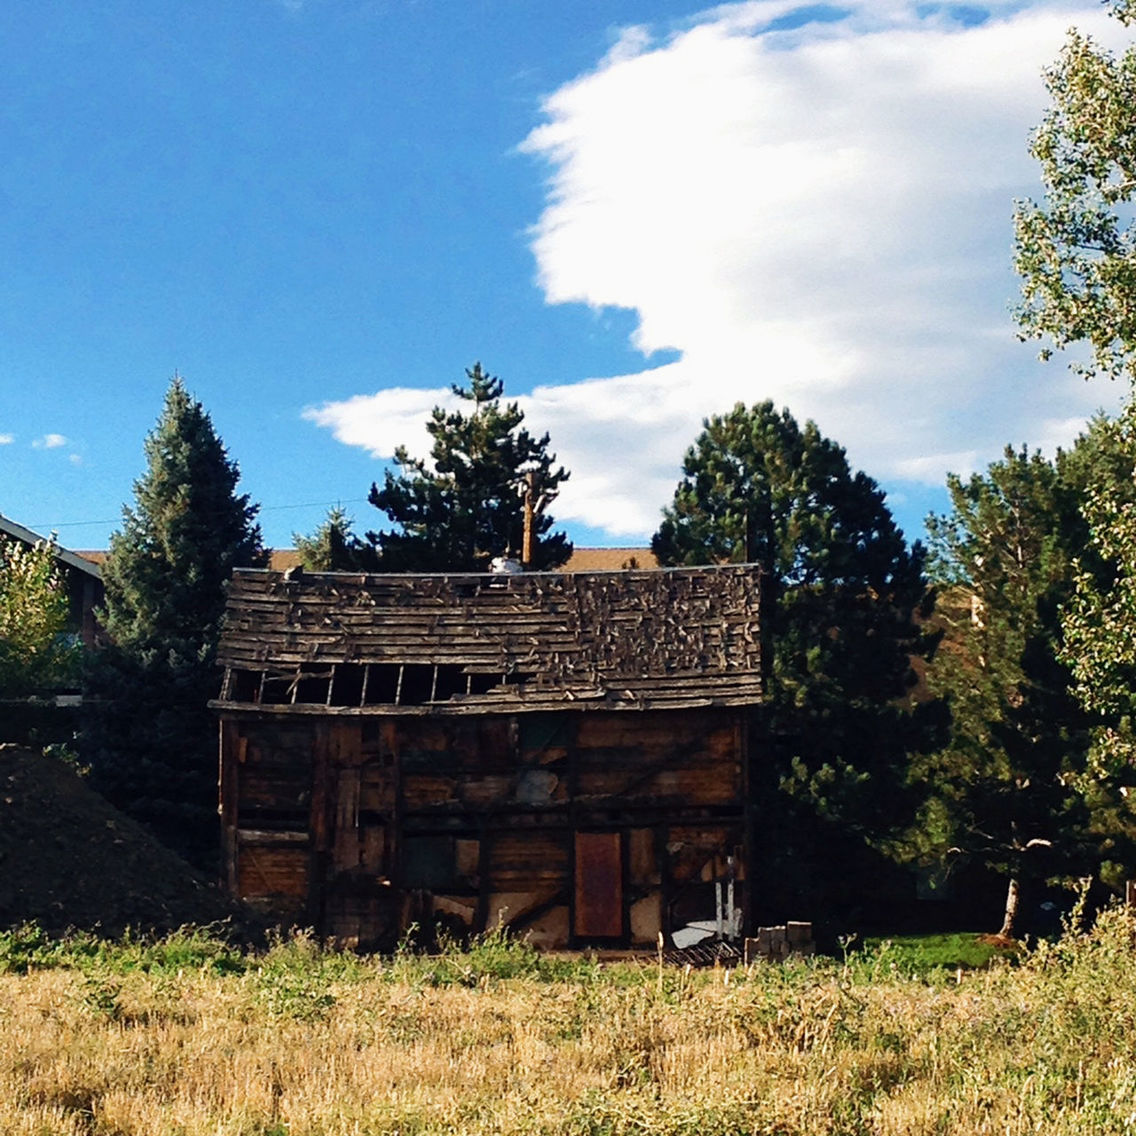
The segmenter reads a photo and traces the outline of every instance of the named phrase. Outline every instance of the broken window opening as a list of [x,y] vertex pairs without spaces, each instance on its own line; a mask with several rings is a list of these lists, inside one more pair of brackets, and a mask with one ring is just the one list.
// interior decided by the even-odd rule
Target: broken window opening
[[371,664],[342,663],[321,666],[307,665],[285,674],[230,668],[226,681],[225,698],[230,701],[269,705],[305,704],[350,707],[381,705],[419,706],[450,701],[455,697],[484,696],[501,687],[521,686],[534,680],[534,674],[528,671],[498,672],[471,672],[462,664],[445,663]]
[[292,702],[293,685],[295,680],[293,675],[289,674],[282,675],[265,672],[261,686],[259,702],[266,705],[286,705]]
[[363,705],[389,705],[396,703],[401,667],[397,664],[372,664],[368,666],[367,681]]
[[456,695],[460,696],[468,693],[470,685],[470,676],[466,674],[463,667],[457,664],[439,664],[436,668],[436,676],[433,697],[433,701],[440,702],[447,701]]
[[430,702],[434,687],[435,667],[429,664],[404,664],[402,677],[397,701],[399,705],[408,706],[423,705]]
[[291,703],[324,705],[328,704],[334,670],[331,666],[323,669],[309,669],[301,667],[297,672],[293,680],[291,698]]
[[469,677],[468,693],[472,695],[482,695],[486,694],[495,687],[502,684],[505,676],[500,673],[471,673]]
[[246,670],[233,668],[229,670],[228,688],[225,696],[227,701],[254,703],[259,701],[260,688],[263,675],[261,671]]
[[367,668],[358,664],[339,664],[334,667],[334,673],[328,699],[329,705],[353,707],[363,705],[364,693],[367,677]]

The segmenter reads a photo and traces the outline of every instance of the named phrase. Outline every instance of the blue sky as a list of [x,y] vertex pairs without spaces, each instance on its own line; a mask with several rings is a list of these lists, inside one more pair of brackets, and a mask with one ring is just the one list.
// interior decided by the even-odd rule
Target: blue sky
[[648,539],[704,415],[768,397],[817,423],[884,487],[905,531],[917,535],[927,508],[942,507],[944,471],[980,468],[1009,443],[1068,443],[1087,414],[1120,392],[1086,385],[1013,338],[1010,212],[1013,198],[1036,191],[1024,139],[1046,102],[1039,76],[1073,21],[1111,42],[1123,41],[1093,0],[956,6],[882,0],[805,6],[766,0],[707,9],[670,0],[553,3],[548,0],[146,0],[46,4],[12,0],[0,16],[0,511],[78,548],[104,547],[142,468],[142,445],[175,370],[210,411],[261,513],[267,543],[284,547],[341,501],[364,530],[383,521],[364,499],[396,443],[424,450],[424,415],[475,359],[500,376],[574,474],[554,512],[578,543],[632,544]]

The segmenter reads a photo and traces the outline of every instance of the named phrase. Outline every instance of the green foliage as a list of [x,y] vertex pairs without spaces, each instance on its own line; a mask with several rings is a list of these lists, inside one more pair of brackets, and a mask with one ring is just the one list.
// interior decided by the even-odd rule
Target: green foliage
[[[767,402],[710,418],[684,459],[684,474],[651,547],[663,564],[759,563],[763,570],[763,636],[768,662],[767,726],[777,757],[760,765],[772,784],[753,787],[759,802],[780,786],[821,816],[884,843],[904,816],[903,775],[910,752],[927,744],[934,723],[935,707],[912,708],[907,702],[915,680],[910,659],[933,649],[918,623],[930,605],[922,573],[923,552],[919,544],[909,551],[874,480],[850,470],[844,450],[808,421],[802,429],[789,412]],[[826,840],[823,829],[812,826],[806,841]],[[783,797],[770,813],[784,809]]]
[[[1136,379],[1136,312],[1130,299],[1136,290],[1136,225],[1131,218],[1136,189],[1136,47],[1117,57],[1072,29],[1059,59],[1045,76],[1053,103],[1033,139],[1031,151],[1040,164],[1045,193],[1043,204],[1020,202],[1016,209],[1017,268],[1022,277],[1023,300],[1018,316],[1024,335],[1041,338],[1059,350],[1078,343],[1088,348],[1088,358],[1073,364],[1078,372]],[[1099,718],[1088,763],[1067,782],[1090,807],[1103,858],[1101,874],[1115,885],[1125,876],[1136,826],[1127,798],[1135,749],[1130,681],[1136,672],[1136,566],[1132,554],[1136,505],[1133,476],[1136,465],[1135,409],[1131,403],[1115,423],[1096,426],[1101,451],[1082,470],[1083,514],[1092,534],[1075,559],[1075,594],[1066,603],[1062,619],[1065,644],[1059,656],[1074,674],[1076,695],[1087,714]],[[1132,0],[1114,0],[1110,10],[1125,25],[1136,19]]]
[[31,546],[12,539],[0,538],[0,697],[15,697],[65,685],[76,677],[80,650],[67,634],[69,607],[64,578],[58,567],[54,539]]
[[316,572],[360,572],[377,571],[379,566],[378,554],[374,546],[358,538],[352,531],[353,521],[343,509],[338,506],[331,508],[326,518],[311,536],[294,533],[293,540],[303,568]]
[[112,972],[122,975],[133,973],[172,975],[190,971],[218,975],[243,973],[249,964],[240,950],[227,940],[220,927],[190,927],[181,928],[160,937],[136,937],[128,933],[115,943],[90,937],[74,936],[72,940],[78,943],[87,942],[96,944],[95,957]]
[[0,931],[0,974],[7,973],[23,974],[32,969],[53,969],[60,964],[61,951],[59,942],[50,938],[38,925],[25,923],[8,930]]
[[472,936],[465,945],[443,934],[439,937],[436,950],[426,952],[415,948],[413,941],[417,936],[417,927],[400,943],[384,973],[387,981],[408,983],[415,986],[484,988],[501,981],[516,979],[531,979],[548,982],[573,981],[587,984],[599,980],[601,967],[594,959],[584,954],[556,955],[540,952],[526,938],[516,936],[504,925]]
[[173,378],[159,420],[144,442],[147,471],[134,485],[136,506],[123,508],[124,529],[111,535],[109,554],[102,571],[107,597],[102,622],[117,647],[145,657],[161,656],[194,666],[205,659],[212,663],[225,604],[224,587],[234,568],[263,564],[260,528],[253,522],[258,509],[236,491],[240,472],[226,451],[201,403],[192,398],[179,377]]
[[1095,721],[1089,758],[1074,784],[1093,809],[1094,827],[1101,841],[1105,864],[1102,874],[1114,887],[1130,876],[1136,840],[1136,815],[1128,793],[1136,784],[1136,733],[1134,729],[1136,666],[1136,521],[1136,407],[1129,405],[1117,420],[1100,425],[1104,459],[1089,464],[1083,510],[1091,531],[1087,546],[1075,562],[1074,593],[1063,609],[1064,648],[1061,656],[1073,674],[1075,695]]
[[891,974],[930,979],[941,977],[942,971],[975,970],[991,965],[995,960],[1016,958],[1019,951],[994,945],[987,938],[974,931],[868,938],[864,940],[860,962],[878,972],[882,969]]
[[26,973],[30,970],[62,969],[97,970],[120,976],[133,973],[168,974],[190,971],[220,975],[241,973],[250,965],[245,956],[213,927],[184,927],[160,937],[137,937],[128,932],[117,940],[108,940],[86,932],[73,932],[57,937],[50,936],[38,924],[26,923],[0,933],[0,973]]
[[1100,427],[1113,453],[1122,458],[1120,471],[1103,465],[1091,470],[1083,508],[1091,530],[1089,546],[1077,562],[1076,593],[1066,612],[1067,657],[1077,680],[1077,692],[1088,707],[1119,723],[1126,719],[1133,707],[1132,679],[1136,674],[1136,650],[1130,630],[1136,625],[1136,580],[1132,538],[1136,530],[1136,408],[1129,406],[1119,418]]
[[[1091,726],[1074,695],[1063,647],[1061,609],[1072,591],[1075,559],[1087,548],[1088,530],[1079,507],[1088,471],[1108,469],[1110,423],[1097,418],[1071,451],[1051,462],[1035,452],[1007,448],[1002,459],[966,481],[950,476],[951,513],[929,518],[932,578],[942,587],[937,616],[946,633],[928,677],[928,687],[949,702],[952,720],[948,744],[915,762],[910,776],[926,795],[919,821],[910,834],[912,851],[926,861],[965,853],[1007,878],[1025,882],[1095,871],[1097,852],[1089,803],[1077,790],[1077,778],[1084,767]],[[1012,933],[1013,910],[1004,933]]]
[[305,1021],[322,1020],[336,1003],[332,984],[359,969],[347,956],[327,951],[307,933],[301,932],[288,939],[277,941],[259,962],[253,973],[258,1000],[272,1016]]
[[136,507],[125,507],[123,531],[113,534],[103,576],[107,596],[101,618],[112,643],[92,660],[86,685],[92,708],[83,736],[83,756],[91,765],[93,783],[120,808],[149,825],[165,842],[204,867],[212,863],[216,846],[216,729],[206,702],[216,695],[219,680],[215,659],[225,601],[224,586],[234,567],[260,565],[264,559],[255,506],[236,491],[239,476],[202,405],[191,397],[180,378],[175,377],[167,392],[161,417],[145,442],[146,473],[134,484]]
[[[1131,218],[1136,185],[1136,47],[1118,57],[1098,48],[1092,39],[1072,29],[1057,63],[1044,76],[1053,103],[1034,135],[1030,151],[1040,164],[1045,199],[1039,204],[1029,200],[1018,202],[1015,209],[1016,267],[1022,279],[1022,301],[1017,314],[1024,336],[1046,340],[1059,350],[1078,343],[1088,346],[1089,358],[1072,364],[1080,373],[1136,378],[1136,309],[1130,301],[1136,287],[1136,229]],[[1131,3],[1113,3],[1113,12],[1126,24],[1134,17]]]
[[[469,386],[452,386],[453,392],[473,409],[468,413],[435,407],[426,428],[433,440],[430,460],[412,458],[403,446],[396,450],[397,475],[388,469],[382,489],[373,484],[368,498],[397,528],[367,535],[379,548],[382,570],[399,572],[430,571],[485,571],[493,557],[522,553],[524,523],[523,487],[527,473],[534,473],[537,493],[544,503],[552,502],[568,474],[548,451],[549,435],[534,439],[522,425],[524,415],[515,402],[502,405],[503,382],[482,370],[479,362],[466,372]],[[554,520],[540,509],[535,516],[532,567],[538,570],[554,568],[568,559],[573,548],[563,533],[550,533]]]

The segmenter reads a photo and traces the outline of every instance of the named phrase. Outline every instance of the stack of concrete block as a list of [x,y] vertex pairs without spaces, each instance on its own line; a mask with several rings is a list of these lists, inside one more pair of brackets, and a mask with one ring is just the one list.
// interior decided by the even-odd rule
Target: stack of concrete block
[[746,964],[759,960],[777,962],[793,956],[812,956],[815,952],[812,922],[789,922],[783,926],[759,927],[756,937],[745,939],[744,960]]

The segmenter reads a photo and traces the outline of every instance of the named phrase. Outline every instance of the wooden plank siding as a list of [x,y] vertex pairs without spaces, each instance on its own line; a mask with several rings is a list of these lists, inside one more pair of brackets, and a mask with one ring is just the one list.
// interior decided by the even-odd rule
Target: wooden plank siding
[[[412,917],[402,899],[416,892],[414,920],[443,916],[453,931],[479,931],[503,921],[554,947],[597,942],[647,945],[689,919],[713,914],[689,908],[698,886],[724,874],[729,856],[744,862],[746,773],[740,745],[743,710],[721,708],[682,712],[653,711],[635,715],[640,745],[635,746],[624,712],[546,715],[536,729],[522,729],[514,716],[487,719],[397,718],[364,732],[351,722],[300,723],[270,716],[222,715],[226,880],[231,890],[269,912],[366,944],[390,941]],[[620,867],[616,883],[596,872],[596,858],[580,861],[581,834],[619,849]],[[602,909],[587,906],[585,895],[594,895]]]
[[[345,942],[368,946],[390,943],[411,923],[444,925],[457,934],[508,924],[541,946],[648,945],[691,919],[713,918],[713,883],[729,874],[745,892],[748,720],[761,691],[757,577],[750,567],[568,577],[540,574],[507,578],[505,589],[486,576],[400,577],[318,575],[287,579],[277,572],[239,572],[233,582],[220,655],[227,675],[219,701],[223,877],[229,889],[280,920],[305,924]],[[503,682],[455,694],[437,659],[474,673],[490,657]],[[406,683],[417,684],[414,702],[401,701]]]

